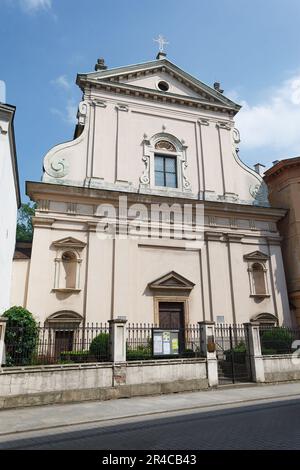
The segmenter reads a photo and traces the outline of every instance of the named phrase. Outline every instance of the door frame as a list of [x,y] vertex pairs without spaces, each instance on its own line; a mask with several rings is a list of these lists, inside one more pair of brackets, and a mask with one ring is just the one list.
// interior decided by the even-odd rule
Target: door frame
[[169,295],[161,295],[157,296],[154,296],[153,300],[154,304],[154,324],[158,326],[159,326],[159,303],[161,302],[182,303],[183,305],[184,323],[184,327],[187,327],[189,323],[189,304],[187,296]]

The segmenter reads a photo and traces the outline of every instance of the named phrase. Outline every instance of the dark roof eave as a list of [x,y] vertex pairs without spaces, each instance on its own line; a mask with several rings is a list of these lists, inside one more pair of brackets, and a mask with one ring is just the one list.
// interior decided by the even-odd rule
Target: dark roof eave
[[290,158],[281,160],[277,163],[267,170],[265,171],[264,175],[264,179],[267,180],[271,177],[282,172],[284,170],[292,166],[296,166],[300,165],[300,157],[292,157],[294,158]]
[[11,117],[10,121],[9,130],[10,139],[12,147],[12,162],[13,170],[15,181],[15,187],[17,203],[17,207],[20,208],[21,204],[20,185],[18,167],[17,156],[15,136],[14,125],[14,121],[16,106],[4,103],[0,103],[0,111],[2,110],[11,113]]

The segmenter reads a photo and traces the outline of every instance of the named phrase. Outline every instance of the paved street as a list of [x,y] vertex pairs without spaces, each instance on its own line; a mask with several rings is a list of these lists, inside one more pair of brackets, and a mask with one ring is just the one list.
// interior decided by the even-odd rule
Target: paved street
[[46,435],[13,441],[0,443],[0,449],[114,449],[129,450],[145,449],[150,450],[223,449],[300,449],[300,400],[281,401],[269,404],[264,404],[233,408],[228,408],[216,411],[192,413],[160,419],[144,420],[140,422],[97,427],[92,429]]

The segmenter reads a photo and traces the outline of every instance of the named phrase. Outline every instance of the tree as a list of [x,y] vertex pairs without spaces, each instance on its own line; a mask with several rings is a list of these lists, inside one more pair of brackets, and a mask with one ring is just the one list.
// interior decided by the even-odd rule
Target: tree
[[32,216],[34,216],[35,210],[37,206],[36,203],[23,203],[18,211],[18,215],[16,235],[16,241],[32,241],[33,235]]
[[32,314],[27,310],[22,307],[14,306],[4,312],[3,316],[7,318],[7,322],[5,335],[6,357],[6,365],[30,365],[34,359],[38,342],[39,331],[37,323]]

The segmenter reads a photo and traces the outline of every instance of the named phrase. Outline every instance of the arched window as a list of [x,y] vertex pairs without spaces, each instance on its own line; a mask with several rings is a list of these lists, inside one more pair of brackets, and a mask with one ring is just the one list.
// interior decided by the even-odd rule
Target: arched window
[[263,266],[259,263],[254,263],[252,267],[252,271],[254,288],[254,293],[257,295],[262,295],[266,294],[266,288],[264,270]]
[[86,245],[86,243],[71,237],[66,237],[66,238],[53,242],[51,246],[56,249],[56,255],[54,259],[54,285],[52,291],[60,292],[69,294],[72,293],[80,292],[81,288],[80,275],[80,270],[82,262],[82,253]]
[[155,186],[164,187],[177,188],[178,184],[177,165],[177,160],[176,149],[174,145],[170,142],[166,140],[159,140],[155,145],[154,163],[155,165]]
[[270,296],[268,288],[268,274],[267,265],[269,259],[269,255],[257,250],[257,251],[244,255],[244,260],[248,262],[248,270],[250,289],[250,296],[260,298],[268,297]]
[[188,167],[187,156],[187,147],[182,139],[181,141],[176,137],[166,132],[162,132],[155,135],[150,139],[145,135],[143,143],[144,149],[143,161],[145,165],[144,171],[140,178],[140,189],[154,191],[160,193],[172,190],[176,192],[180,192],[191,191],[191,186],[186,173]]
[[64,252],[62,256],[63,276],[65,286],[63,286],[67,289],[72,288],[70,289],[75,289],[76,287],[76,278],[77,262],[77,258],[74,252],[70,251],[66,251],[68,252]]

